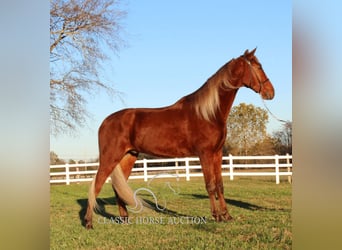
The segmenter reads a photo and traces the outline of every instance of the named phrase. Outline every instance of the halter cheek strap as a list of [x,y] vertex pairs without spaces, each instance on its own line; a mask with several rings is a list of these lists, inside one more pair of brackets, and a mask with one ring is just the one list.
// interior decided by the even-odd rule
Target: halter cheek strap
[[[243,80],[243,83],[245,87],[250,88],[251,88],[252,74],[252,67],[250,61],[248,60],[244,57],[243,57],[245,61],[248,65],[250,70],[249,75],[249,81],[246,80],[246,82],[244,78]],[[245,73],[247,69],[245,67]]]

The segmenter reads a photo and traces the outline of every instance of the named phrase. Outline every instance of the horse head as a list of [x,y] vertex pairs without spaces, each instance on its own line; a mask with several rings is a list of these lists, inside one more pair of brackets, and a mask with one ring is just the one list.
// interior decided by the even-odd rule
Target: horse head
[[263,69],[261,64],[257,58],[254,54],[256,50],[256,48],[249,52],[247,49],[242,56],[232,60],[231,64],[229,64],[229,69],[231,78],[229,82],[230,86],[226,86],[227,88],[231,86],[236,89],[244,86],[245,87],[250,88],[261,95],[263,99],[269,100],[274,98],[274,88],[271,82],[266,75]]

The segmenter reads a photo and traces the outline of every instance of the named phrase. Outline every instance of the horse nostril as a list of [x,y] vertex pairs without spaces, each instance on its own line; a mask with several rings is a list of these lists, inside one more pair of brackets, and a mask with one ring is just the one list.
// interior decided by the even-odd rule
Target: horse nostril
[[268,98],[269,96],[269,100],[273,99],[274,97],[274,92],[271,93],[270,92]]
[[263,93],[262,97],[264,98],[262,99],[269,100],[270,100],[274,98],[274,92],[270,93]]

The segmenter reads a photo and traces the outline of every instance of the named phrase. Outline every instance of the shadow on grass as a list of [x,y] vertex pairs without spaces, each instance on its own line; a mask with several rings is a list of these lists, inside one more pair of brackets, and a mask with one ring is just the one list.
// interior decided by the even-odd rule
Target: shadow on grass
[[[96,211],[97,214],[99,214],[104,217],[109,219],[119,217],[107,212],[105,208],[105,205],[116,205],[117,203],[115,198],[113,197],[108,197],[110,198],[105,198],[97,199],[97,202],[99,206],[99,211]],[[88,200],[89,199],[78,199],[77,202],[81,208],[79,212],[79,218],[81,222],[82,226],[86,227],[85,226],[85,223],[84,218],[87,210]]]
[[[237,207],[248,210],[259,211],[289,211],[288,209],[278,208],[270,208],[261,206],[247,202],[239,200],[231,199],[225,199],[226,203],[229,205]],[[105,207],[106,205],[117,206],[116,197],[111,197],[107,198],[96,199],[99,206],[99,211],[94,211],[98,214],[106,218],[111,219],[119,218],[121,216],[111,214],[106,211]],[[173,210],[168,209],[165,207],[158,205],[158,208],[155,203],[147,199],[142,200],[147,203],[150,209],[158,213],[163,214],[170,216],[177,217],[192,217],[191,215],[183,214]],[[84,225],[85,227],[84,218],[87,208],[87,199],[78,199],[77,202],[81,208],[79,212],[79,218],[83,227]],[[183,196],[189,196],[195,199],[207,199],[209,203],[209,195],[197,194],[183,194]]]
[[[112,220],[119,219],[115,221],[121,221],[120,216],[111,214],[106,211],[105,206],[108,205],[115,206],[117,205],[116,198],[114,197],[111,197],[107,198],[103,198],[97,199],[97,202],[99,206],[99,211],[95,211],[95,213],[100,215],[108,219],[114,219]],[[165,207],[158,205],[158,209],[155,203],[149,200],[145,199],[142,200],[149,206],[148,208],[158,213],[163,214],[170,216],[177,217],[192,217],[189,215],[183,214],[173,210],[168,209]],[[78,199],[77,202],[81,208],[79,212],[79,218],[83,227],[85,227],[84,215],[86,214],[88,201],[87,199]]]
[[168,209],[165,207],[158,205],[158,209],[155,203],[149,200],[144,199],[144,201],[151,207],[149,208],[158,213],[159,213],[171,216],[178,217],[192,217],[189,215],[183,214],[173,210]]
[[[287,211],[287,209],[286,209],[278,208],[280,209],[271,208],[260,206],[250,203],[238,200],[230,199],[225,199],[226,203],[233,206],[248,210],[252,210],[267,211]],[[188,194],[191,196],[197,199],[208,199],[208,203],[209,201],[209,196],[201,194]]]

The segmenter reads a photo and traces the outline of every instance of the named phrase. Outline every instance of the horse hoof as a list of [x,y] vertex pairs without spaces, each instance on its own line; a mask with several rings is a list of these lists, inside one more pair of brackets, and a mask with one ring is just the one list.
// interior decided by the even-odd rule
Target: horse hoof
[[85,219],[84,223],[85,221],[85,227],[87,230],[92,229],[93,229],[92,221],[90,221],[86,219]]
[[226,211],[223,213],[219,216],[218,216],[221,222],[222,221],[228,221],[233,220],[233,217]]
[[223,216],[222,217],[223,222],[224,221],[228,221],[233,220],[233,217],[228,214]]
[[215,214],[214,216],[213,214],[213,217],[216,222],[220,222],[222,220],[221,216]]

